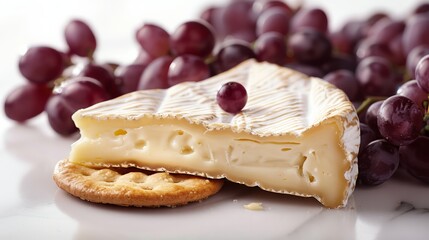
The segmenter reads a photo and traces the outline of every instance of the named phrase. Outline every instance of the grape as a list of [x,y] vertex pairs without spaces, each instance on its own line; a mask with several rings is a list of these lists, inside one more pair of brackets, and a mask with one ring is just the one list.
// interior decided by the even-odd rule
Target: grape
[[369,38],[373,41],[377,43],[382,43],[386,44],[399,35],[403,35],[402,34],[405,28],[405,22],[398,20],[393,20],[386,18],[384,18],[376,23],[375,25],[371,27],[369,34]]
[[230,1],[225,7],[222,12],[221,17],[221,22],[226,34],[231,34],[235,32],[246,30],[247,31],[255,31],[256,21],[256,15],[253,9],[253,1]]
[[379,110],[384,101],[377,101],[369,106],[366,112],[365,119],[366,124],[376,133],[376,135],[380,136],[379,130],[378,127],[377,120],[379,112]]
[[145,65],[137,64],[133,64],[129,65],[120,66],[115,70],[115,74],[118,82],[119,90],[119,94],[122,95],[131,92],[136,91],[138,88],[139,82],[143,72],[144,71],[146,67]]
[[419,86],[419,87],[427,93],[429,93],[429,55],[427,55],[421,59],[418,63],[416,67],[415,74],[416,79]]
[[54,131],[61,135],[67,136],[77,131],[77,129],[74,124],[71,117],[77,110],[88,107],[94,104],[108,99],[108,94],[101,84],[97,80],[86,77],[77,77],[68,80],[58,89],[56,89],[55,93],[48,101],[45,110],[47,114],[50,125]]
[[201,58],[193,55],[182,55],[175,58],[171,63],[169,67],[168,74],[168,81],[169,87],[185,81],[194,82],[200,81],[205,79],[210,76],[210,71],[208,65],[203,62],[205,61]]
[[246,104],[247,100],[247,92],[243,85],[239,83],[235,82],[230,82],[223,84],[217,93],[217,101],[219,106],[225,111],[229,113],[235,114],[239,112],[243,109]]
[[423,182],[429,183],[429,147],[428,149],[429,143],[429,137],[419,136],[415,141],[410,144],[405,146],[401,146],[399,149],[399,154],[401,163],[411,175]]
[[414,48],[411,51],[408,55],[406,60],[406,64],[407,72],[409,75],[411,79],[415,79],[415,72],[417,65],[421,58],[422,58],[426,55],[429,55],[429,45],[421,45]]
[[364,93],[369,96],[390,96],[394,94],[396,90],[396,84],[394,78],[393,70],[390,64],[386,59],[380,57],[373,56],[363,59],[358,65],[356,71],[356,76],[362,87]]
[[360,154],[358,167],[359,169],[358,182],[367,185],[377,185],[381,184],[390,179],[397,169],[399,165],[399,152],[397,147],[390,144],[385,140],[375,140],[367,145]]
[[323,71],[315,66],[302,64],[296,63],[288,63],[290,64],[286,64],[285,67],[290,68],[297,71],[307,75],[310,76],[321,78],[325,75],[324,74]]
[[357,51],[356,52],[356,56],[358,60],[359,61],[365,58],[372,56],[376,56],[384,58],[389,61],[392,57],[392,54],[390,50],[389,45],[375,41],[372,39],[367,39],[369,38],[362,40],[358,45]]
[[284,10],[276,8],[272,8],[265,11],[258,17],[256,25],[256,32],[258,36],[259,36],[264,33],[271,32],[276,32],[281,34],[285,36],[288,34],[289,28],[289,24],[291,17],[292,16],[287,14]]
[[96,39],[93,32],[89,26],[85,22],[76,19],[69,22],[66,26],[64,32],[65,38],[68,45],[70,53],[83,57],[87,57],[92,58],[94,52],[96,48],[97,42],[96,44]]
[[203,22],[193,21],[188,21],[178,26],[176,30],[171,34],[170,41],[170,45],[172,52],[176,55],[191,54],[199,56],[204,58],[209,55],[212,51],[215,45],[215,37],[211,27]]
[[351,54],[353,51],[354,44],[353,43],[346,35],[345,33],[340,31],[336,31],[329,34],[329,36],[328,36],[333,46],[333,49],[338,52],[345,54]]
[[402,35],[398,35],[389,42],[388,44],[390,51],[391,55],[391,59],[389,60],[393,61],[391,62],[399,66],[404,66],[406,62],[406,55],[404,54],[402,42]]
[[138,56],[136,58],[133,63],[136,64],[147,66],[148,65],[155,59],[157,58],[152,56],[145,50],[144,49],[140,49]]
[[170,64],[173,60],[173,58],[169,56],[163,56],[156,59],[149,64],[144,71],[140,79],[138,87],[139,90],[148,89],[165,89],[169,87],[168,80],[168,72]]
[[318,31],[322,33],[326,33],[328,30],[328,19],[326,14],[322,9],[316,8],[311,8],[309,9],[303,9],[297,12],[295,16],[292,18],[291,25],[291,32],[296,32],[302,30],[302,29],[311,28]]
[[415,47],[421,45],[429,45],[429,32],[427,31],[427,27],[429,24],[429,14],[417,14],[412,17],[407,21],[405,30],[403,34],[403,43],[404,51],[407,55]]
[[320,66],[322,71],[329,73],[330,72],[343,69],[348,70],[352,72],[355,72],[356,66],[356,61],[354,57],[350,55],[342,54],[334,54],[330,59],[326,61]]
[[64,55],[58,51],[52,48],[44,46],[36,46],[34,47],[30,47],[23,56],[20,57],[19,62],[19,69],[22,75],[29,81],[33,83],[40,84],[44,84],[54,80],[60,76],[65,66],[64,59]]
[[337,70],[326,75],[323,79],[328,82],[334,85],[338,88],[345,92],[349,99],[352,101],[356,100],[358,98],[359,90],[359,83],[352,72],[347,70]]
[[327,60],[330,58],[332,50],[332,46],[328,38],[323,34],[315,30],[311,29],[306,29],[293,33],[288,40],[287,46],[291,53],[292,57],[296,59],[299,63],[317,64]]
[[410,143],[416,139],[422,130],[424,113],[419,106],[409,99],[403,96],[396,95],[390,97],[383,102],[378,112],[377,125],[381,135],[391,143],[395,145],[405,145]]
[[414,14],[418,14],[427,13],[429,12],[429,3],[422,3],[416,7],[413,12]]
[[79,76],[85,77],[89,77],[95,79],[100,82],[109,94],[111,98],[119,96],[119,89],[118,89],[115,77],[112,73],[105,68],[99,65],[92,63],[90,63],[84,66],[84,67],[78,75]]
[[416,80],[412,80],[403,84],[397,91],[397,95],[405,96],[411,100],[415,103],[424,111],[424,106],[423,102],[428,100],[428,93],[427,93],[420,88]]
[[268,32],[260,35],[254,45],[254,50],[258,61],[265,61],[276,64],[281,65],[285,65],[287,56],[286,43],[284,38],[281,34],[274,32]]
[[290,16],[291,16],[295,13],[294,12],[287,3],[284,2],[279,0],[271,0],[267,1],[255,1],[254,5],[254,9],[257,9],[257,12],[262,13],[273,8],[280,9]]
[[352,47],[351,49],[354,49],[354,46],[359,42],[365,37],[365,32],[367,27],[367,23],[364,21],[356,20],[352,20],[354,21],[349,21],[344,24],[341,29],[340,32],[342,32],[351,43]]
[[360,141],[359,154],[360,155],[368,144],[375,140],[377,140],[377,136],[375,132],[367,125],[363,123],[360,123],[360,131],[361,137]]
[[230,41],[243,41],[249,44],[253,43],[257,38],[257,37],[256,33],[252,30],[242,30],[244,31],[239,31],[229,34],[231,35],[226,36],[224,40],[225,42]]
[[52,93],[51,89],[47,85],[28,83],[20,86],[11,91],[7,96],[5,100],[4,106],[4,110],[7,117],[18,122],[23,122],[32,118],[43,112],[47,101]]
[[219,70],[223,72],[232,68],[242,62],[248,59],[252,58],[256,58],[256,56],[250,45],[238,42],[233,42],[227,44],[221,48],[217,54],[217,59],[219,66]]
[[136,38],[141,47],[151,56],[156,57],[162,56],[168,54],[170,47],[170,36],[167,31],[166,31],[161,27],[157,25],[147,23],[142,26],[136,31]]

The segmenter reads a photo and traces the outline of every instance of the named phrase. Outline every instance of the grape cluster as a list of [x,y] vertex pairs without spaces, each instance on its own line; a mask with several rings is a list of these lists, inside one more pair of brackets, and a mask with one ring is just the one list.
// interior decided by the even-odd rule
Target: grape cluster
[[[10,119],[23,122],[45,111],[51,126],[57,133],[66,136],[77,131],[70,117],[78,109],[137,90],[148,89],[164,89],[185,81],[199,81],[232,68],[243,61],[252,58],[291,68],[312,76],[319,77],[343,90],[357,108],[361,125],[361,144],[359,152],[359,182],[368,185],[376,185],[387,181],[400,166],[422,182],[429,182],[429,140],[429,118],[427,113],[429,82],[429,3],[422,3],[403,19],[395,18],[385,13],[375,13],[364,19],[351,20],[335,31],[330,30],[327,14],[320,8],[292,7],[280,0],[241,0],[203,9],[198,19],[183,23],[170,33],[157,24],[145,23],[136,30],[135,38],[140,47],[137,58],[129,64],[99,63],[94,58],[97,42],[91,29],[84,21],[72,20],[66,26],[63,33],[69,49],[63,52],[46,46],[33,46],[19,59],[19,70],[28,82],[9,93],[5,101],[5,112]],[[248,96],[245,89],[233,82],[223,86],[217,97],[219,105],[228,112],[236,113],[244,107]]]

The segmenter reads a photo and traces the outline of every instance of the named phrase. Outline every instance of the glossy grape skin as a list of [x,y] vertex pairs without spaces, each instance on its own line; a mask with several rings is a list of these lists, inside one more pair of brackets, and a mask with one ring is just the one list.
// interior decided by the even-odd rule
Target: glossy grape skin
[[378,127],[377,118],[378,118],[379,110],[384,101],[377,101],[369,106],[366,112],[365,119],[366,124],[379,136],[380,134]]
[[379,57],[373,56],[363,59],[358,65],[356,71],[356,77],[360,83],[361,86],[364,93],[369,96],[390,96],[394,94],[396,90],[396,84],[394,78],[393,70],[390,63],[386,59]]
[[405,146],[401,146],[399,149],[399,153],[401,164],[407,171],[409,173],[416,178],[428,184],[429,184],[429,142],[429,138],[424,136],[419,136],[415,141],[410,144]]
[[50,125],[54,131],[61,135],[66,136],[70,135],[77,131],[77,129],[72,120],[71,117],[77,110],[88,107],[96,103],[107,100],[109,97],[108,93],[98,81],[94,79],[86,77],[78,77],[67,80],[60,88],[56,90],[53,96],[48,101],[45,110],[47,114]]
[[397,91],[397,95],[405,96],[411,100],[415,103],[424,111],[424,106],[423,102],[428,100],[428,93],[427,93],[420,88],[416,80],[412,80],[403,84]]
[[29,48],[24,55],[20,57],[18,65],[21,73],[28,81],[37,84],[45,84],[49,82],[54,80],[60,76],[65,66],[64,58],[63,54],[56,50],[50,47],[44,46],[35,46]]
[[416,67],[415,73],[415,77],[420,88],[426,92],[427,93],[429,93],[429,55],[427,55],[421,59],[418,63]]
[[110,96],[110,98],[113,98],[119,96],[119,90],[117,87],[116,79],[112,72],[109,71],[105,68],[100,65],[92,63],[88,63],[90,64],[85,65],[81,71],[78,75],[78,76],[83,77],[87,77],[92,78],[100,82],[102,85],[106,90]]
[[182,55],[175,58],[171,63],[169,67],[168,74],[168,82],[169,86],[173,86],[179,83],[186,82],[197,82],[205,79],[210,77],[210,71],[208,66],[203,59],[197,56],[191,55]]
[[261,14],[266,11],[270,9],[275,8],[280,9],[287,13],[287,14],[291,16],[294,14],[294,10],[286,3],[284,1],[278,0],[270,0],[268,1],[255,1],[253,7],[257,13]]
[[70,53],[83,57],[87,57],[92,58],[92,57],[97,45],[96,39],[94,34],[90,27],[82,20],[75,19],[70,21],[65,27],[64,32],[65,39],[69,48]]
[[47,85],[36,84],[30,83],[25,84],[17,87],[10,92],[6,97],[4,104],[4,109],[5,113],[8,118],[18,122],[23,122],[32,118],[42,113],[45,107],[47,101],[51,95],[52,91]]
[[217,93],[217,102],[220,107],[221,108],[226,112],[230,113],[235,114],[239,112],[243,109],[247,102],[247,92],[243,85],[239,83],[235,82],[230,82],[223,84]]
[[253,10],[253,1],[230,1],[224,8],[220,14],[222,27],[224,30],[224,34],[228,35],[237,32],[245,30],[246,31],[255,31],[256,21],[256,14]]
[[399,152],[397,147],[392,145],[385,140],[375,140],[367,145],[363,150],[359,156],[359,160],[358,167],[359,167],[358,182],[365,185],[372,185],[372,186],[381,184],[390,179],[397,169],[399,165]]
[[292,16],[287,14],[284,10],[275,8],[271,8],[263,12],[258,18],[256,24],[256,32],[258,36],[262,35],[262,34],[270,32],[276,32],[285,36],[288,34],[289,30],[289,24],[291,17]]
[[407,72],[409,76],[410,79],[415,79],[415,71],[418,63],[425,55],[429,55],[429,45],[419,45],[411,50],[406,59],[406,64]]
[[139,82],[138,90],[153,89],[165,89],[169,87],[168,80],[168,73],[170,64],[173,60],[173,58],[169,56],[163,56],[154,60],[147,66],[142,75]]
[[424,114],[420,107],[411,100],[403,96],[395,95],[385,99],[378,112],[377,121],[377,125],[381,135],[391,143],[398,146],[401,145],[405,145],[409,144],[417,138],[423,126],[423,118]]
[[404,31],[402,40],[403,42],[404,51],[407,55],[414,48],[420,45],[429,45],[429,31],[427,31],[427,27],[429,24],[429,14],[417,14],[412,17],[407,21],[405,30]]
[[373,41],[377,42],[378,43],[384,43],[384,44],[388,43],[394,38],[399,35],[403,35],[402,34],[405,29],[405,25],[406,26],[404,21],[397,20],[393,20],[388,18],[384,18],[376,23],[375,25],[371,27],[369,35],[369,38]]
[[139,64],[131,64],[129,65],[119,66],[115,71],[115,75],[117,80],[117,84],[119,89],[119,95],[122,95],[127,93],[132,92],[137,90],[139,85],[140,79],[146,67],[145,65]]
[[212,51],[215,45],[215,37],[210,25],[201,21],[189,21],[184,23],[177,27],[175,31],[171,34],[170,39],[170,46],[173,54],[177,55],[190,54],[202,57],[208,56]]
[[392,54],[389,45],[375,41],[371,39],[365,39],[360,42],[357,48],[356,52],[356,56],[358,60],[359,61],[371,56],[376,56],[384,58],[388,60],[392,59]]
[[150,55],[146,50],[142,49],[141,48],[137,56],[133,62],[133,64],[143,65],[145,66],[149,65],[152,61],[156,59],[156,57]]
[[141,47],[151,56],[156,57],[162,56],[168,54],[170,50],[170,36],[168,32],[159,26],[154,24],[147,23],[142,26],[136,31],[136,38]]
[[219,65],[219,70],[223,72],[232,68],[244,61],[251,58],[256,58],[256,56],[253,50],[249,45],[242,43],[237,42],[233,42],[227,44],[220,49],[216,56],[217,58],[216,62],[217,61]]
[[328,38],[323,34],[315,30],[311,29],[306,29],[293,33],[288,40],[287,46],[292,56],[296,60],[301,63],[312,64],[317,64],[327,60],[331,57],[332,50],[332,46]]
[[281,65],[285,65],[287,57],[287,52],[286,43],[284,38],[281,34],[274,32],[269,32],[263,34],[259,36],[254,45],[254,50],[258,61],[265,61],[276,64]]
[[377,135],[367,124],[361,123],[360,123],[360,131],[361,137],[360,141],[359,154],[361,154],[366,146],[373,141],[377,140]]
[[310,28],[318,31],[322,33],[326,33],[328,30],[328,18],[326,14],[322,9],[316,8],[309,8],[307,9],[302,9],[296,13],[291,22],[291,32],[295,32],[299,31],[303,29]]
[[359,83],[355,77],[353,72],[346,70],[337,70],[325,75],[323,79],[328,82],[334,85],[338,88],[345,92],[348,97],[351,101],[355,101],[358,97],[360,88]]

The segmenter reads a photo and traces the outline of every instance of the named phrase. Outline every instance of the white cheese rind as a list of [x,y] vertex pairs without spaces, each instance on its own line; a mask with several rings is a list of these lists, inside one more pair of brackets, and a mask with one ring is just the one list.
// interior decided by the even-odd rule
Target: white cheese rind
[[[303,75],[292,70],[265,63],[257,63],[250,60],[232,70],[198,83],[183,83],[166,90],[152,90],[135,92],[79,111],[73,115],[73,119],[81,130],[82,138],[72,146],[71,161],[99,165],[108,164],[122,166],[135,166],[151,169],[155,168],[200,175],[217,178],[222,177],[251,186],[257,185],[266,190],[304,196],[312,196],[330,207],[343,207],[354,189],[357,175],[357,156],[360,139],[358,119],[354,108],[343,92],[321,80]],[[110,133],[115,130],[124,128],[129,133],[141,126],[162,126],[164,121],[168,121],[170,125],[183,128],[197,126],[204,130],[195,131],[194,135],[216,132],[228,134],[232,137],[239,136],[255,139],[262,142],[271,138],[307,141],[304,136],[315,129],[334,124],[337,128],[332,134],[338,138],[336,143],[343,155],[342,161],[348,166],[341,173],[347,186],[337,191],[342,191],[341,202],[326,204],[322,198],[323,194],[303,193],[298,190],[291,190],[290,186],[282,188],[273,183],[273,187],[256,179],[241,179],[228,169],[215,166],[211,169],[204,169],[197,164],[198,159],[194,159],[192,164],[183,166],[181,171],[181,161],[163,162],[160,155],[155,152],[144,153],[148,156],[161,159],[153,159],[158,165],[148,166],[147,156],[133,156],[131,160],[126,158],[126,148],[116,151],[118,155],[115,160],[107,159],[115,153],[109,152],[105,154],[97,148],[115,149],[109,142],[109,138],[104,136],[105,143],[92,145],[87,143],[98,141],[103,132]],[[216,90],[224,83],[230,81],[240,82],[246,87],[248,94],[248,103],[241,113],[234,115],[229,114],[220,109],[216,102]],[[99,153],[97,161],[91,158],[91,151]],[[226,174],[214,174],[219,167]],[[168,131],[159,130],[160,134],[167,134]],[[82,147],[89,147],[87,152],[82,151]],[[258,168],[267,167],[262,162]],[[228,151],[220,147],[218,151]],[[291,160],[285,159],[285,164]]]

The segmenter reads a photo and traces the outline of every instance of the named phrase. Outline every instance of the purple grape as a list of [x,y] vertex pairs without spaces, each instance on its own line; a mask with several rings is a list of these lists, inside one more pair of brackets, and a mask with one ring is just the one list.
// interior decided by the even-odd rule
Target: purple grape
[[205,79],[210,76],[210,71],[208,66],[202,58],[192,55],[182,55],[175,58],[171,63],[169,67],[168,74],[168,82],[169,86],[173,86],[179,83],[186,82],[197,82]]
[[360,155],[368,144],[375,140],[377,140],[377,134],[367,125],[363,123],[360,123],[360,130],[361,138],[359,150],[359,155]]
[[44,84],[54,80],[60,76],[65,66],[64,58],[63,54],[56,50],[52,48],[44,46],[37,46],[33,47],[30,47],[23,56],[20,57],[19,62],[19,69],[22,75],[29,81],[36,84]]
[[290,68],[297,71],[307,75],[310,76],[315,77],[322,78],[324,75],[323,71],[319,68],[315,66],[302,64],[298,63],[288,63],[290,64],[286,64],[285,67]]
[[378,111],[377,125],[381,135],[391,143],[398,146],[401,145],[405,145],[409,144],[417,138],[423,126],[423,118],[424,114],[420,107],[412,101],[404,96],[394,95],[385,100]]
[[416,79],[419,86],[419,87],[427,93],[429,93],[429,55],[426,55],[419,61],[416,67],[415,74]]
[[136,31],[136,38],[140,45],[150,56],[157,57],[165,55],[169,53],[170,49],[170,36],[167,31],[158,25],[146,23],[142,26]]
[[419,180],[429,184],[429,142],[429,138],[424,136],[420,136],[413,142],[405,146],[401,146],[399,149],[399,153],[401,165],[405,166],[407,172]]
[[87,57],[92,58],[92,57],[97,45],[95,35],[91,29],[86,23],[81,20],[76,19],[69,22],[66,26],[64,32],[65,38],[68,45],[70,53],[83,57]]
[[66,136],[70,135],[77,131],[77,130],[71,117],[77,110],[88,107],[94,104],[108,99],[108,94],[101,84],[97,80],[87,77],[75,77],[77,78],[70,79],[65,82],[48,101],[45,110],[47,114],[50,125],[54,131],[61,135]]
[[284,36],[278,33],[274,32],[268,32],[260,35],[254,45],[254,50],[258,61],[265,61],[276,64],[280,65],[284,65],[286,63],[287,55],[286,44]]
[[340,30],[350,42],[351,44],[351,49],[354,49],[355,45],[359,42],[364,38],[366,34],[365,32],[367,28],[367,24],[365,21],[357,20],[352,20],[354,21],[349,21],[344,24]]
[[255,31],[256,21],[256,14],[253,10],[253,1],[230,1],[224,8],[221,14],[221,22],[223,26],[226,35],[245,30],[248,31]]
[[136,58],[133,63],[134,64],[142,65],[147,66],[155,59],[157,58],[152,56],[145,50],[144,49],[140,49],[138,56]]
[[235,82],[230,82],[223,84],[217,93],[217,102],[220,107],[226,112],[230,113],[235,114],[239,112],[243,109],[246,104],[247,100],[247,92],[243,85],[239,83]]
[[295,13],[294,12],[288,4],[283,1],[279,0],[271,0],[267,1],[255,1],[254,4],[254,8],[260,13],[264,13],[264,12],[273,8],[280,9],[290,16],[291,16]]
[[251,58],[256,58],[256,56],[250,45],[238,42],[233,42],[227,44],[221,48],[217,54],[217,59],[219,66],[219,70],[223,72],[232,68],[244,61]]
[[405,29],[405,22],[398,20],[392,20],[388,18],[384,18],[380,20],[375,24],[375,25],[371,27],[369,35],[369,38],[373,41],[377,43],[381,43],[386,44],[396,37],[402,34]]
[[328,82],[334,85],[338,88],[345,92],[348,97],[351,101],[355,101],[358,97],[360,88],[359,83],[352,72],[347,70],[337,70],[326,75],[323,79]]
[[415,71],[418,63],[425,55],[429,55],[429,45],[421,45],[412,49],[410,53],[408,55],[406,59],[406,63],[407,73],[409,74],[410,78],[411,79],[415,79]]
[[392,54],[390,50],[389,45],[375,41],[371,39],[363,39],[358,45],[356,52],[356,56],[359,62],[360,61],[368,57],[372,56],[376,56],[384,58],[388,60],[392,59]]
[[137,64],[133,64],[129,65],[120,66],[115,70],[115,74],[118,82],[117,84],[119,88],[119,94],[122,95],[127,93],[132,92],[137,90],[139,85],[140,79],[146,67],[145,65]]
[[329,38],[332,44],[334,50],[341,53],[346,54],[352,54],[354,45],[352,41],[349,39],[345,33],[340,31],[335,31],[337,32],[332,32],[329,34]]
[[256,33],[252,30],[244,30],[242,31],[238,31],[230,34],[226,36],[224,40],[225,42],[232,41],[243,41],[249,44],[253,43],[257,38],[257,37]]
[[210,25],[203,22],[193,21],[189,21],[184,23],[177,27],[175,31],[171,34],[170,41],[170,45],[172,52],[176,55],[190,54],[202,57],[208,56],[212,51],[215,45],[215,37]]
[[424,14],[429,12],[429,3],[423,3],[423,2],[415,8],[413,12],[415,14],[422,14],[422,13]]
[[375,140],[367,145],[360,154],[359,159],[359,167],[358,182],[367,185],[377,185],[381,184],[390,179],[397,169],[399,165],[399,157],[398,148],[390,144],[385,140]]
[[99,81],[109,94],[111,99],[112,98],[119,96],[119,90],[117,87],[116,79],[112,72],[101,66],[93,63],[90,63],[84,66],[84,67],[78,75],[78,76],[83,77],[87,77],[92,78],[98,81]]
[[403,34],[403,42],[404,52],[408,55],[412,49],[420,45],[429,45],[429,32],[427,31],[427,27],[429,24],[429,14],[417,14],[412,17],[407,21],[405,30]]
[[290,15],[282,9],[274,8],[270,8],[262,13],[257,19],[256,32],[258,36],[262,35],[264,33],[272,32],[276,32],[285,36],[288,34],[289,30],[289,24],[291,17],[291,15]]
[[168,73],[170,64],[173,60],[173,58],[169,56],[163,56],[156,59],[149,64],[144,71],[140,79],[138,87],[139,90],[152,89],[165,89],[169,87],[168,80]]
[[12,90],[7,96],[5,100],[4,107],[5,114],[8,118],[18,122],[23,122],[32,118],[42,113],[45,107],[46,103],[51,95],[52,91],[48,86],[40,84],[27,83]]
[[292,57],[301,63],[313,64],[317,64],[327,60],[331,57],[332,46],[328,38],[323,34],[315,30],[311,29],[304,29],[294,33],[288,40],[288,48],[291,53]]
[[380,57],[373,56],[363,59],[358,65],[356,71],[356,76],[362,87],[364,93],[369,96],[390,96],[394,94],[396,90],[396,84],[394,78],[393,70],[389,62],[385,59]]
[[366,112],[365,119],[366,124],[372,129],[377,136],[380,136],[380,132],[379,132],[377,120],[379,112],[379,110],[384,101],[377,101],[369,106]]
[[341,54],[334,54],[329,60],[324,62],[321,66],[321,70],[327,73],[332,72],[338,70],[342,70],[342,69],[350,71],[354,73],[357,65],[355,58],[351,55]]
[[322,9],[316,8],[310,8],[308,9],[302,9],[296,13],[291,22],[291,32],[295,32],[299,31],[303,29],[309,28],[313,29],[322,33],[324,33],[328,32],[328,19],[326,14]]
[[420,88],[416,80],[412,80],[403,84],[397,91],[397,95],[400,95],[408,98],[418,105],[422,110],[423,112],[424,110],[424,106],[423,102],[428,100],[428,93],[427,93]]

